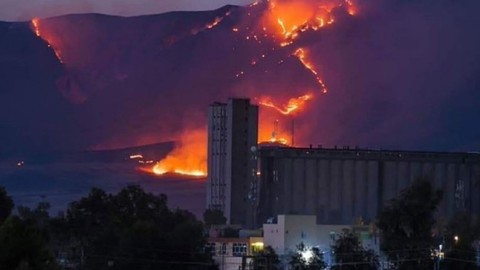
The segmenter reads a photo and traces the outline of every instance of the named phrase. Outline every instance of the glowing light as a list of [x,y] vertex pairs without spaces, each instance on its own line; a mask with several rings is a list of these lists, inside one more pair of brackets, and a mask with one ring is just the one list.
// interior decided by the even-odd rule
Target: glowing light
[[311,261],[314,256],[314,254],[312,250],[313,249],[307,248],[305,250],[300,252],[300,254],[304,260],[305,260],[306,264],[310,264]]
[[208,29],[211,29],[218,25],[224,18],[222,17],[216,17],[213,22],[206,25],[207,30]]
[[41,35],[39,25],[39,20],[38,18],[34,18],[33,20],[32,18],[32,24],[34,28],[34,33],[35,31],[36,36],[41,37]]
[[22,166],[26,163],[24,161],[21,161],[16,164],[19,168],[20,167]]
[[130,155],[129,158],[132,159],[143,159],[143,155],[139,154],[133,154],[135,155]]
[[262,242],[253,242],[251,245],[255,247],[262,248],[264,247],[264,243]]
[[282,21],[279,17],[277,20],[277,21],[280,26],[281,26],[282,30],[282,34],[285,35],[287,32],[285,26],[283,22],[283,19]]

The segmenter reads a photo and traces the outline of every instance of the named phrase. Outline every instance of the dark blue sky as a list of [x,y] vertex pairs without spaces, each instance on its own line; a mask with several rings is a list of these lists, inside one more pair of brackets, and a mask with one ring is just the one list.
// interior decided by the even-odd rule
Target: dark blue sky
[[252,0],[34,0],[0,0],[0,21],[20,21],[29,20],[34,17],[49,17],[59,15],[74,13],[98,13],[128,16],[148,14],[153,14],[176,10],[207,10],[214,9],[229,4],[233,4],[240,5],[252,2]]

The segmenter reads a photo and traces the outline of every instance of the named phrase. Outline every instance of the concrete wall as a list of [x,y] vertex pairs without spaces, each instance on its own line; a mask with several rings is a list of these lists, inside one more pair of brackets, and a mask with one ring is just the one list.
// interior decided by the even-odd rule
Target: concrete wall
[[[480,155],[464,153],[439,153],[359,150],[309,149],[267,147],[260,150],[260,195],[258,209],[258,221],[264,221],[268,218],[283,214],[317,215],[320,223],[353,224],[359,217],[368,222],[374,220],[380,209],[396,197],[416,179],[423,177],[430,180],[434,186],[443,190],[445,196],[439,207],[438,216],[447,219],[453,216],[460,208],[480,214],[480,198],[475,194],[480,194]],[[273,181],[272,171],[278,171],[278,181]]]

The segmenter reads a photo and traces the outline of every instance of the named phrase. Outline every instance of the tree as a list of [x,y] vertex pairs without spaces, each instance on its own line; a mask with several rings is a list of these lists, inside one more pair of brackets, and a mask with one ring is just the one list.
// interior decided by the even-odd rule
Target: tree
[[467,212],[460,212],[453,217],[446,228],[446,233],[444,236],[443,248],[445,252],[445,257],[441,264],[441,269],[475,270],[480,268],[476,262],[476,252],[475,245],[480,239],[480,221],[478,218]]
[[330,269],[339,270],[373,270],[379,268],[379,262],[378,257],[373,250],[368,250],[364,249],[357,235],[353,232],[349,230],[345,230],[335,242],[332,248],[335,258],[336,265],[335,265]]
[[227,219],[225,218],[223,213],[221,210],[215,209],[207,209],[203,214],[203,218],[205,223],[207,227],[210,227],[212,225],[221,225],[226,224]]
[[268,246],[253,256],[253,269],[262,269],[275,270],[279,270],[280,268],[280,261],[278,256],[275,251],[271,246]]
[[115,195],[108,194],[99,189],[93,189],[88,196],[72,203],[69,207],[64,218],[55,222],[59,232],[57,238],[62,239],[67,243],[74,254],[74,261],[86,269],[108,269],[112,267],[116,269],[210,269],[215,268],[211,256],[203,252],[206,240],[203,234],[203,224],[194,217],[190,212],[182,210],[171,211],[167,205],[167,197],[163,195],[155,195],[144,191],[138,186],[128,186]]
[[11,213],[14,206],[13,200],[8,195],[4,187],[0,187],[0,225],[9,217]]
[[398,198],[392,199],[389,204],[380,212],[377,218],[377,225],[381,232],[381,248],[384,252],[395,269],[431,269],[433,262],[431,258],[431,251],[434,243],[432,235],[432,228],[435,222],[434,213],[442,197],[441,191],[434,189],[430,182],[424,179],[419,179],[413,183],[410,187],[403,191]]
[[297,249],[290,257],[289,264],[293,269],[304,270],[319,270],[326,269],[326,264],[323,259],[323,255],[318,248],[314,247],[310,248],[305,246],[303,242],[297,245]]
[[32,220],[23,220],[16,216],[10,216],[0,227],[0,269],[21,269],[46,270],[57,269],[56,263],[53,254],[48,247],[48,244],[42,232],[37,228]]

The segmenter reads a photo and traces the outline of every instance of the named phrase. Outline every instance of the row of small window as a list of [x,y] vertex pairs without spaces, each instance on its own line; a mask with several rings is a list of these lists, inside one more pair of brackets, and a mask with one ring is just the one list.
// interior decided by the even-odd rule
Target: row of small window
[[[227,248],[228,244],[224,243],[216,245],[216,243],[207,243],[205,247],[205,253],[215,255],[226,255],[230,253],[231,252],[227,252]],[[242,256],[247,255],[247,244],[241,243],[233,243],[231,253],[234,256]]]

